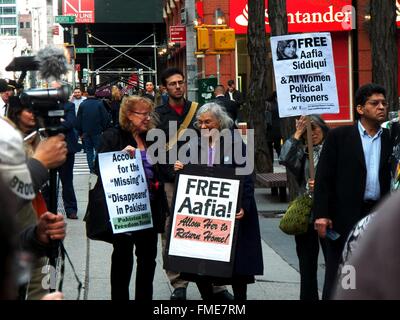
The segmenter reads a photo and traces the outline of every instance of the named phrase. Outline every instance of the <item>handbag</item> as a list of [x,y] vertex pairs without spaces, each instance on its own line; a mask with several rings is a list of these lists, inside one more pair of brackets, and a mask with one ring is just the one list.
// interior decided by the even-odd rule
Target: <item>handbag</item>
[[113,234],[108,211],[105,195],[102,183],[99,177],[93,189],[89,190],[88,203],[86,213],[84,219],[86,226],[86,234],[89,239],[94,240],[104,241],[112,244],[112,238]]
[[313,199],[311,195],[307,193],[299,196],[290,203],[288,208],[280,222],[279,227],[283,232],[289,235],[298,235],[306,233],[308,229]]

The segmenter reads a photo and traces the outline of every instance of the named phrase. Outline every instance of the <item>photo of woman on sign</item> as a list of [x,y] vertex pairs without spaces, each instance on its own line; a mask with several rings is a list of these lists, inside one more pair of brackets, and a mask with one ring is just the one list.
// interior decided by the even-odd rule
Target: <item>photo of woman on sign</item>
[[284,40],[278,41],[277,48],[277,54],[278,60],[283,60],[294,59],[298,58],[297,53],[297,44],[295,39],[290,39],[288,40]]

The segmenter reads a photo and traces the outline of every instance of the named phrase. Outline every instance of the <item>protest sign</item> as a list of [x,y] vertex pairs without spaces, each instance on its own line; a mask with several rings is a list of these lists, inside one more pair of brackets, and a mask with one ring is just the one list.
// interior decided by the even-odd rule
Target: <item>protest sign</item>
[[271,37],[271,46],[277,91],[279,112],[280,118],[285,117],[303,115],[329,113],[339,113],[339,107],[336,80],[332,48],[332,43],[330,33],[309,33],[307,34],[293,34],[281,36]]
[[114,233],[122,233],[151,228],[153,225],[147,184],[141,158],[140,150],[136,150],[135,157],[126,152],[111,152],[99,154],[99,165],[111,224]]
[[[191,166],[191,171],[185,170],[179,176],[176,188],[174,206],[173,218],[171,226],[168,250],[169,259],[179,257],[179,271],[197,273],[201,264],[203,269],[201,273],[212,275],[220,269],[217,263],[224,263],[232,267],[235,244],[235,217],[238,207],[240,180],[235,177],[233,169],[226,171],[220,169],[209,168],[205,170],[205,166]],[[214,269],[208,273],[208,269]],[[210,268],[206,265],[215,266]]]

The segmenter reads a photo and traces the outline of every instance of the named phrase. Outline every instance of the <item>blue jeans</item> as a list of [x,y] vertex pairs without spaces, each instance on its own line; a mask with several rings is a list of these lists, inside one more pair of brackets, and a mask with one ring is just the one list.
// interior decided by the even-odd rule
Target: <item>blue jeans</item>
[[92,135],[84,133],[83,137],[83,141],[84,147],[86,153],[87,161],[91,173],[95,172],[94,171],[94,162],[96,154],[100,144],[101,134]]

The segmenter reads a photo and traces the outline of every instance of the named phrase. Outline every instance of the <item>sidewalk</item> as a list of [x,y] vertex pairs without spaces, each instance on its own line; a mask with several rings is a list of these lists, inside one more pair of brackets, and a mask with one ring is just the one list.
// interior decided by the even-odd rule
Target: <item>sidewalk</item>
[[[85,224],[82,220],[86,209],[87,202],[89,174],[74,175],[75,190],[78,200],[78,211],[79,220],[67,220],[67,235],[64,245],[75,267],[77,273],[84,286],[80,299],[91,300],[110,300],[110,281],[109,279],[111,262],[112,245],[103,242],[86,239]],[[262,245],[264,264],[264,275],[256,277],[256,283],[248,286],[248,300],[297,300],[299,293],[299,273],[285,261],[270,247],[262,240]],[[168,300],[173,290],[162,268],[161,246],[160,240],[154,284],[153,300]],[[77,296],[77,284],[68,261],[66,261],[65,275],[63,289],[66,300],[74,300]],[[260,211],[279,211],[288,204],[274,203],[267,203],[262,190],[256,190],[257,205]],[[195,283],[191,283],[188,288],[187,295],[188,300],[201,300]],[[134,299],[134,271],[131,282],[131,299]],[[232,292],[231,286],[227,288]]]

